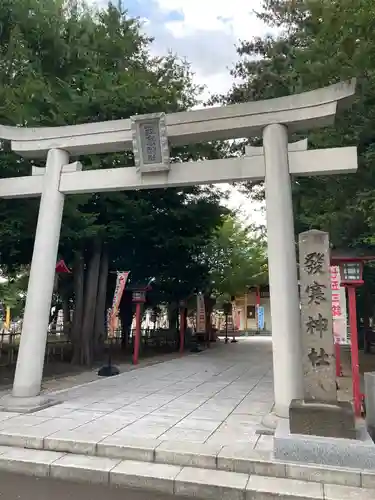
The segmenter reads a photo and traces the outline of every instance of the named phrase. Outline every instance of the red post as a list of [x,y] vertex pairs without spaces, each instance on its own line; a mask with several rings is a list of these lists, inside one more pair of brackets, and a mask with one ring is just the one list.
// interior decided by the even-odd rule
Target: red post
[[351,337],[351,351],[352,373],[352,381],[353,391],[354,407],[355,417],[361,417],[361,397],[360,386],[359,365],[358,342],[357,320],[356,307],[356,287],[348,285],[349,311],[349,317]]
[[260,288],[258,285],[256,288],[256,305],[259,306],[260,306]]
[[140,343],[141,331],[141,304],[140,302],[136,302],[136,327],[134,343],[133,362],[134,366],[138,364],[139,354]]
[[184,350],[185,330],[185,308],[180,308],[180,353],[183,354]]

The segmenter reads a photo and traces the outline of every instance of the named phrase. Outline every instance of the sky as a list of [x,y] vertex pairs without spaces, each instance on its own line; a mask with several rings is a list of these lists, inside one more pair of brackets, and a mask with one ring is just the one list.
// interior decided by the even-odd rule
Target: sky
[[[141,18],[144,31],[155,39],[151,49],[155,55],[166,55],[170,50],[189,62],[194,73],[196,82],[206,87],[204,94],[205,99],[212,93],[223,93],[229,90],[233,80],[229,72],[238,58],[236,52],[236,45],[242,40],[267,34],[270,30],[257,17],[254,11],[260,10],[263,0],[122,0],[122,7],[128,11],[131,16]],[[231,208],[241,207],[245,219],[250,218],[258,222],[263,222],[264,218],[259,206],[249,202],[246,198],[233,188],[229,203]],[[99,0],[99,4],[107,4],[106,0]]]
[[[239,40],[248,39],[254,36],[263,35],[270,31],[257,17],[254,12],[261,9],[262,0],[122,0],[123,8],[127,10],[131,16],[140,18],[143,22],[146,33],[155,38],[153,45],[153,51],[157,54],[165,54],[170,50],[189,61],[196,76],[196,81],[207,86],[206,94],[226,91],[230,88],[232,79],[228,72],[237,59],[236,50]],[[102,4],[107,0],[101,0]]]

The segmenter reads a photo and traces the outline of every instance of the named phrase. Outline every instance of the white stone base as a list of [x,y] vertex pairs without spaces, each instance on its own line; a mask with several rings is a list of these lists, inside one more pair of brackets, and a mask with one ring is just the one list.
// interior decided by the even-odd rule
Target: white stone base
[[[261,422],[263,427],[268,431],[275,431],[277,427],[278,423],[280,419],[274,412],[271,412],[263,417]],[[260,431],[257,433],[261,433]]]
[[0,399],[0,411],[4,412],[24,413],[22,414],[32,413],[52,406],[61,402],[57,399],[49,396],[45,396],[41,395],[34,397],[25,398],[15,397],[11,395],[7,395]]
[[274,437],[274,458],[283,462],[302,463],[307,463],[328,466],[354,468],[364,470],[375,470],[375,445],[368,433],[365,426],[362,422],[358,424],[357,439],[351,439],[331,438],[316,436],[296,434],[291,434],[288,420],[280,419]]

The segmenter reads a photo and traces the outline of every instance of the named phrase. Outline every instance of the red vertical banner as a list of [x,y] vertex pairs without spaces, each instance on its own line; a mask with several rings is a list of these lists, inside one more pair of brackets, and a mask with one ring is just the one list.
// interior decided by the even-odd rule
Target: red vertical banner
[[121,300],[130,272],[117,272],[116,286],[112,304],[112,308],[110,314],[109,328],[109,332],[113,335],[116,328],[118,311]]
[[345,288],[341,286],[340,266],[331,266],[330,270],[331,276],[332,305],[333,329],[335,344],[343,345],[347,345],[350,343],[348,338],[347,327],[347,322],[346,299]]

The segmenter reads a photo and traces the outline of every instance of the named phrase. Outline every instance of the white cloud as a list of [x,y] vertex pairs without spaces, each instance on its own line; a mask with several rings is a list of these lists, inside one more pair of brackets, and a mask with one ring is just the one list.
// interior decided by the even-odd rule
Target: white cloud
[[[128,10],[129,14],[140,18],[144,23],[144,31],[155,39],[152,48],[153,53],[157,55],[164,55],[170,50],[191,63],[192,69],[196,76],[197,83],[206,85],[205,98],[214,93],[225,93],[230,87],[233,80],[229,73],[234,64],[239,59],[235,49],[240,40],[245,40],[257,36],[261,36],[273,31],[258,18],[254,12],[261,11],[263,0],[121,0],[123,8]],[[90,3],[102,6],[107,5],[107,0],[86,0]]]
[[[214,0],[156,0],[160,8],[163,12],[178,11],[182,13],[184,17],[184,21],[180,25],[180,29],[184,30],[179,32],[179,36],[183,36],[184,33],[193,33],[197,31],[211,30],[215,31],[218,30],[233,34],[238,37],[249,37],[249,29],[254,26],[249,26],[249,18],[250,24],[254,24],[254,20],[253,11],[259,9],[261,5],[261,0],[253,0],[252,2],[247,0],[233,0],[225,2],[218,2]],[[261,24],[258,23],[258,29]]]
[[[240,40],[263,35],[271,30],[256,17],[254,10],[261,10],[261,0],[233,0],[221,2],[216,0],[154,0],[160,13],[166,16],[170,13],[176,12],[180,13],[183,20],[177,19],[160,24],[150,16],[146,28],[149,33],[155,37],[155,50],[159,53],[164,53],[169,49],[186,58],[191,64],[198,82],[207,86],[206,94],[225,92],[230,88],[232,81],[229,71],[237,59],[236,46]],[[147,4],[151,0],[141,0]]]

